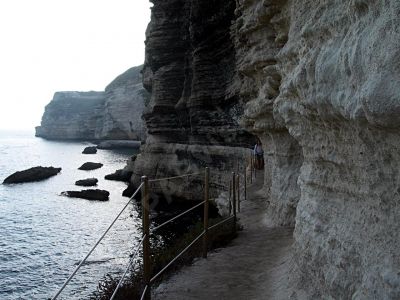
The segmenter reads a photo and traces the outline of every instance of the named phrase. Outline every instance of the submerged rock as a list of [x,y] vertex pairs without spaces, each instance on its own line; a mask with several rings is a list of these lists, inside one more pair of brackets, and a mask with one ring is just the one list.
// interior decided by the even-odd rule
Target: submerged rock
[[110,180],[120,181],[127,182],[129,181],[133,173],[132,171],[127,171],[123,169],[119,169],[118,171],[117,169],[114,173],[106,175],[105,178],[105,179]]
[[80,198],[89,200],[108,201],[109,199],[109,192],[105,190],[93,189],[87,189],[89,190],[73,191],[66,191],[61,193],[61,195],[73,198]]
[[82,186],[95,186],[97,184],[98,180],[99,179],[93,178],[86,178],[88,179],[79,180],[75,182],[75,185]]
[[86,147],[83,151],[82,154],[96,154],[97,152],[97,150],[96,146],[90,146]]
[[35,167],[25,170],[16,172],[6,178],[3,182],[5,184],[20,183],[29,182],[40,181],[48,178],[53,176],[57,174],[61,171],[61,168],[47,167],[37,166],[39,167]]
[[100,168],[104,165],[100,163],[89,162],[87,162],[85,163],[77,169],[82,170],[92,170]]

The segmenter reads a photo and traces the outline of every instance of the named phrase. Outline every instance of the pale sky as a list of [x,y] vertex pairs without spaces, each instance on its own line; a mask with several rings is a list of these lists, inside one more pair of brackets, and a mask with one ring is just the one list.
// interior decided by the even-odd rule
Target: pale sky
[[129,68],[144,63],[144,49],[145,31],[150,18],[150,3],[146,0],[0,0],[0,129],[31,129],[40,124],[45,105],[49,103],[55,91],[86,91],[93,90],[102,91],[109,82]]

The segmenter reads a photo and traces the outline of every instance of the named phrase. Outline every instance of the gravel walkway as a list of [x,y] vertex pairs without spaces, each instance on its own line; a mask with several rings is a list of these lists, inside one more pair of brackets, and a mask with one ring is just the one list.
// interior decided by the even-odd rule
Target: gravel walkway
[[209,300],[216,299],[220,300],[229,299],[247,300],[254,299],[288,299],[290,292],[287,286],[288,271],[291,263],[291,251],[293,228],[268,228],[265,211],[267,204],[264,197],[260,197],[264,193],[260,189],[262,185],[262,176],[258,176],[257,181],[249,189],[247,201],[242,202],[242,211],[239,216],[240,222],[245,228],[228,247],[219,249],[210,253],[207,259],[197,259],[192,265],[183,268],[153,291],[153,299],[174,300],[204,299]]

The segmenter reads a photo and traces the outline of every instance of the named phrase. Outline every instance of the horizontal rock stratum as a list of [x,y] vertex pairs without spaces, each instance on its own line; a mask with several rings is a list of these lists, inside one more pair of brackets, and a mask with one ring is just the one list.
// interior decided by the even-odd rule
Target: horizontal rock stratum
[[105,88],[105,92],[75,92],[77,91],[56,92],[51,102],[47,105],[41,122],[41,126],[36,127],[36,136],[51,139],[83,139],[87,140],[108,139],[127,140],[125,139],[143,140],[145,135],[141,116],[147,101],[148,93],[143,87],[140,72],[143,66],[138,66],[130,69],[119,76]]
[[[295,226],[293,266],[290,281],[295,290],[292,298],[319,299],[400,299],[400,195],[399,191],[400,137],[400,64],[400,2],[396,0],[379,1],[349,0],[318,1],[304,0],[218,0],[153,0],[152,17],[147,34],[143,83],[152,96],[144,117],[148,132],[147,143],[135,162],[132,182],[138,186],[141,174],[160,177],[202,170],[206,166],[212,167],[212,183],[221,190],[228,181],[223,175],[232,169],[254,143],[253,134],[260,138],[264,146],[266,166],[264,180],[265,201],[269,202],[268,218],[274,226]],[[196,190],[199,179],[194,178],[161,190],[162,194],[200,200],[202,191]]]

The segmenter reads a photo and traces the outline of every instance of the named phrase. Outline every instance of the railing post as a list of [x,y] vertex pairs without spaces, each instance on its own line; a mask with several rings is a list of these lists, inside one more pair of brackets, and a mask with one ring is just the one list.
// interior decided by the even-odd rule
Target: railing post
[[247,180],[246,167],[244,170],[244,200],[247,201]]
[[253,179],[253,157],[251,152],[250,157],[250,182],[252,185]]
[[232,212],[232,205],[231,201],[232,195],[231,197],[232,193],[231,194],[232,186],[232,182],[233,181],[229,180],[229,196],[228,200],[229,216],[230,216]]
[[233,208],[234,222],[234,231],[236,231],[236,183],[235,185],[236,177],[235,172],[232,172],[232,204]]
[[142,218],[143,234],[145,237],[143,240],[143,261],[144,277],[145,285],[148,287],[144,299],[150,300],[151,296],[150,281],[151,277],[150,256],[150,239],[149,234],[150,236],[149,224],[150,226],[149,217],[150,210],[149,199],[149,185],[147,176],[142,176],[141,180],[143,184],[142,189]]
[[237,181],[237,211],[240,212],[240,178],[239,174],[236,175]]
[[205,168],[204,189],[204,212],[203,221],[204,225],[203,246],[203,258],[207,258],[208,244],[208,231],[209,211],[209,168],[207,167]]

